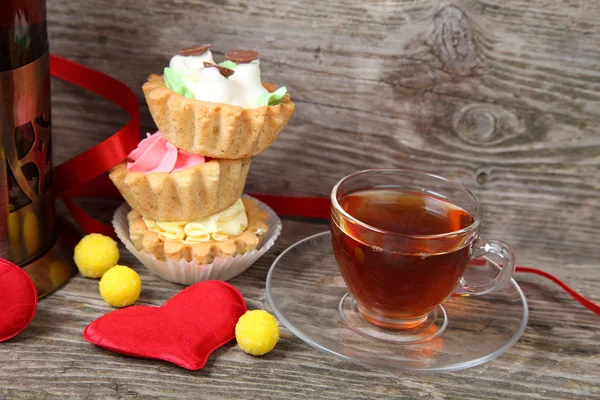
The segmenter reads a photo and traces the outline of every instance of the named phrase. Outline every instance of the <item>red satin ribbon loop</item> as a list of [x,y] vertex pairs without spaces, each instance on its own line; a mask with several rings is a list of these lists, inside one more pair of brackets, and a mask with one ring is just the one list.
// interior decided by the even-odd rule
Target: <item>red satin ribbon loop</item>
[[126,158],[129,153],[136,147],[140,139],[140,118],[137,97],[127,86],[111,77],[58,56],[50,55],[50,66],[51,74],[56,77],[91,91],[122,107],[131,117],[128,123],[121,129],[107,139],[55,168],[55,192],[60,196],[68,191],[84,184],[108,170]]
[[105,224],[91,217],[82,209],[68,196],[63,196],[62,199],[66,207],[77,223],[86,233],[99,233],[112,238],[117,240],[117,238],[112,225]]
[[119,81],[104,74],[71,61],[55,55],[50,55],[50,72],[54,76],[95,93],[120,106],[132,117],[125,126],[107,139],[55,168],[55,193],[62,198],[67,208],[80,227],[86,232],[97,232],[116,238],[112,226],[100,222],[92,218],[73,201],[69,196],[95,179],[109,181],[101,175],[125,159],[129,153],[136,147],[140,139],[140,117],[137,98],[129,88]]

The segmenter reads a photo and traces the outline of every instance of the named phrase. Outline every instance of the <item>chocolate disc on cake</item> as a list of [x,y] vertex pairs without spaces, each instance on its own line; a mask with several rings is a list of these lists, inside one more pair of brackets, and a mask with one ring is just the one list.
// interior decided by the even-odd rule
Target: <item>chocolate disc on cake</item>
[[204,54],[210,48],[210,44],[205,44],[201,45],[193,46],[178,50],[177,53],[178,54],[182,56],[198,56]]
[[227,59],[238,64],[249,63],[254,60],[258,59],[259,53],[253,50],[239,49],[228,51],[225,55]]
[[222,76],[227,77],[233,75],[235,71],[231,69],[208,62],[203,62],[204,67],[207,68],[217,68]]

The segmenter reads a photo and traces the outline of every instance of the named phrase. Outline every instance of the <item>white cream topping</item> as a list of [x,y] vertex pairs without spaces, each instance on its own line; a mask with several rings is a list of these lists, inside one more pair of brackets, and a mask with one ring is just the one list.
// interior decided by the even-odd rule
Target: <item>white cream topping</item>
[[258,58],[250,63],[239,64],[235,67],[234,74],[227,78],[221,75],[216,68],[204,68],[203,62],[214,63],[211,51],[207,52],[199,56],[186,56],[176,55],[171,59],[169,67],[179,74],[189,89],[193,92],[196,99],[206,101],[234,105],[249,109],[258,108],[258,100],[261,95],[269,92],[262,85]]
[[248,226],[248,221],[245,208],[241,198],[235,204],[222,211],[209,216],[190,221],[166,222],[161,222],[145,219],[143,219],[149,231],[156,232],[161,239],[165,239],[183,241],[190,243],[207,242],[212,240],[217,241],[225,241],[238,236],[246,230]]
[[176,55],[170,60],[169,67],[178,73],[185,80],[189,82],[196,82],[200,79],[201,73],[204,68],[204,62],[214,63],[211,51],[209,50],[199,56],[188,56]]
[[221,75],[221,74],[217,68],[209,67],[211,68],[204,68],[200,74],[199,80],[194,85],[190,86],[194,92],[196,99],[205,101],[228,104],[232,104],[233,92],[232,84],[229,79]]
[[234,104],[246,108],[257,108],[257,101],[262,94],[268,93],[268,90],[262,86],[260,72],[259,61],[258,59],[248,63],[242,64],[238,64],[235,69],[235,73],[229,78],[233,86],[234,98]]

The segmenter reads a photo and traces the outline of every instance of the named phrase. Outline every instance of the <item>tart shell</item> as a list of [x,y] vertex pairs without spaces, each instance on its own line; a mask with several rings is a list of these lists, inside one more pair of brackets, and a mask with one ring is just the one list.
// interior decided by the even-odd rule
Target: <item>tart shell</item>
[[236,160],[214,160],[179,171],[169,173],[157,172],[145,173],[129,171],[124,162],[113,168],[109,176],[132,209],[145,218],[160,221],[175,221],[190,220],[213,214],[227,208],[235,203],[240,197],[243,191],[250,166],[251,158]]
[[[229,159],[241,159],[255,156],[267,149],[278,137],[293,114],[295,107],[288,94],[284,98],[280,104],[273,106],[265,106],[254,109],[246,109],[238,106],[202,101],[182,96],[166,87],[163,76],[152,74],[142,88],[150,111],[155,123],[166,139],[178,148],[189,152],[214,158]],[[277,89],[275,85],[263,83],[264,87],[271,92]]]

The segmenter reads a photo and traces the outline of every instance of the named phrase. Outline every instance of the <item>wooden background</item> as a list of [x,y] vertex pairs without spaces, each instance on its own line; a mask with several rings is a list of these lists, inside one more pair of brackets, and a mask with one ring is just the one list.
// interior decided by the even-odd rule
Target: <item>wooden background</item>
[[[565,0],[349,1],[345,0],[185,1],[47,0],[51,51],[125,81],[139,96],[144,131],[155,131],[140,89],[148,74],[161,71],[177,48],[209,42],[217,59],[230,48],[253,48],[260,51],[263,80],[287,86],[298,109],[278,142],[254,160],[247,185],[248,191],[278,194],[327,196],[337,179],[363,168],[405,166],[434,172],[467,184],[481,198],[485,210],[483,235],[508,240],[516,249],[519,263],[553,272],[594,301],[600,301],[600,26],[600,0]],[[110,310],[98,298],[93,282],[77,278],[60,292],[41,303],[41,314],[26,333],[0,350],[0,396],[79,398],[201,398],[342,398],[596,398],[600,396],[600,320],[540,277],[517,276],[530,300],[530,323],[522,340],[504,356],[483,366],[451,374],[422,375],[381,373],[338,361],[309,347],[285,330],[282,342],[272,356],[259,360],[246,357],[230,345],[216,354],[205,371],[193,373],[166,364],[119,357],[86,345],[79,333],[90,320]],[[53,112],[55,159],[57,164],[109,135],[126,121],[127,115],[98,98],[58,81],[53,81]],[[317,222],[287,220],[279,245],[247,273],[234,280],[254,308],[265,306],[264,279],[270,263],[288,244],[327,227]],[[143,273],[145,289],[141,302],[160,305],[180,288]],[[109,220],[112,204],[94,205],[100,216]],[[53,312],[61,317],[55,326]]]

